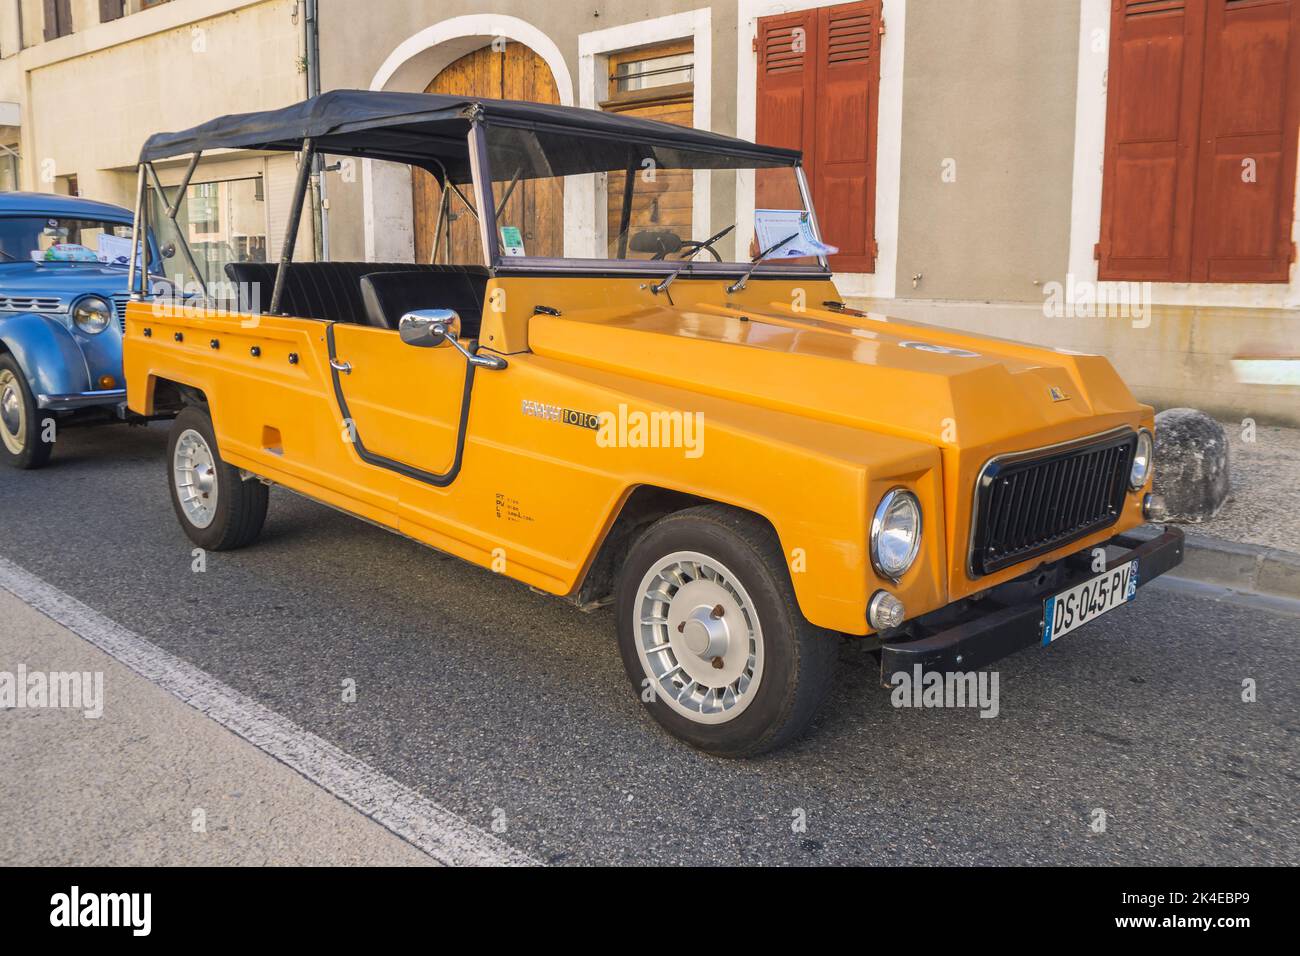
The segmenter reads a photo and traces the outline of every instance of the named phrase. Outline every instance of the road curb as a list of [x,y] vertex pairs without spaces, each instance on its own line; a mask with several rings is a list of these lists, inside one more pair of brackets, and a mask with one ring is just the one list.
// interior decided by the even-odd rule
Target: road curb
[[[1186,549],[1183,563],[1171,572],[1170,576],[1241,591],[1300,601],[1300,554],[1275,548],[1226,540],[1189,531],[1184,527],[1186,534]],[[1161,531],[1160,527],[1147,525],[1128,534],[1145,540],[1156,537]]]

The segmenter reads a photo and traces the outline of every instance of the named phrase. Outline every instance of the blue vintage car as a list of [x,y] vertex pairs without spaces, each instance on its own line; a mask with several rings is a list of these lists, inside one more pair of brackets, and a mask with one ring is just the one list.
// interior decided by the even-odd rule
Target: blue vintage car
[[[127,419],[122,352],[133,212],[114,205],[49,193],[0,192],[0,461],[21,468],[36,468],[48,462],[58,430],[63,424]],[[159,265],[158,251],[151,241],[151,272]]]

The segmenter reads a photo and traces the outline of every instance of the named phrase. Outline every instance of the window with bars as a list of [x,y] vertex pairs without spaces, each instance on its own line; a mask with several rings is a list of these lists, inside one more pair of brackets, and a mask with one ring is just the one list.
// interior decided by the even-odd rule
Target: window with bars
[[673,117],[660,117],[640,107],[664,106],[692,101],[694,88],[694,56],[692,39],[683,39],[649,47],[615,52],[608,56],[608,83],[606,99],[600,104],[603,109],[618,111],[636,110],[657,119],[677,120]]

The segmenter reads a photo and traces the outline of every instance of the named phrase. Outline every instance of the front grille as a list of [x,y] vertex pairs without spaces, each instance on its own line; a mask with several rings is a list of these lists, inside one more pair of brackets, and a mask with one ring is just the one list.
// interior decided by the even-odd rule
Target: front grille
[[126,335],[126,309],[128,300],[128,296],[119,294],[112,297],[113,308],[122,334]]
[[985,575],[1044,553],[1116,523],[1121,513],[1137,437],[1135,432],[1127,430],[1050,449],[995,458],[982,470],[976,489],[969,568],[973,576]]
[[56,297],[6,296],[0,296],[0,310],[9,311],[32,312],[53,312],[62,310],[62,300]]

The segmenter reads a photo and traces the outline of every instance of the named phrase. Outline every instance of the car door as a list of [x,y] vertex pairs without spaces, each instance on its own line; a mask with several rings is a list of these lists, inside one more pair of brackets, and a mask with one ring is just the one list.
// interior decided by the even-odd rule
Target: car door
[[333,384],[342,419],[341,440],[352,443],[361,459],[373,467],[391,470],[405,477],[435,486],[449,486],[456,477],[462,443],[462,404],[468,399],[467,362],[453,347],[421,348],[402,343],[398,331],[334,322],[326,328]]

